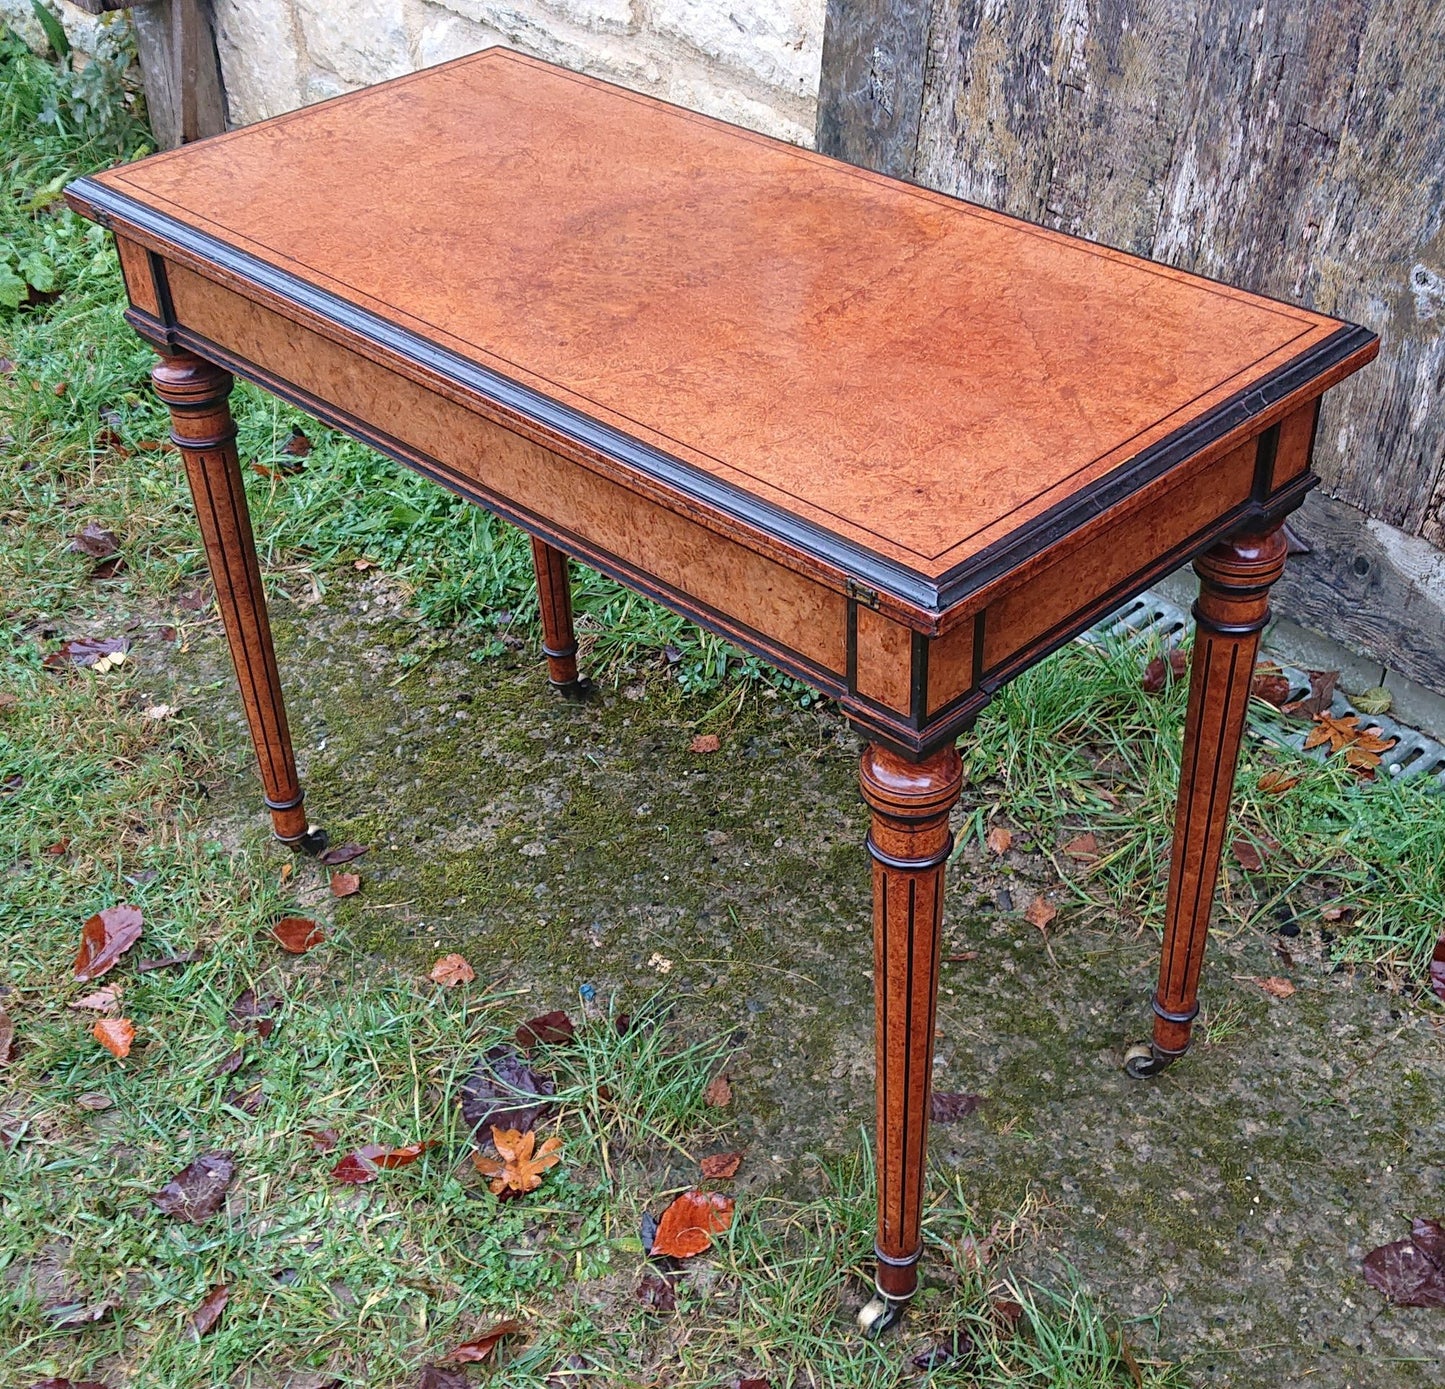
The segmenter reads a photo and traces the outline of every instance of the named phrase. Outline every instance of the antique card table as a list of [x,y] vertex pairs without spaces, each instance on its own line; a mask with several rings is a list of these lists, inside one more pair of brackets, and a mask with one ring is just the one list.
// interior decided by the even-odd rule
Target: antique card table
[[187,472],[277,836],[303,846],[308,835],[228,408],[233,373],[256,383],[521,526],[532,535],[551,683],[579,694],[567,561],[577,556],[831,696],[867,742],[860,761],[874,889],[879,1203],[876,1298],[861,1318],[876,1329],[893,1321],[917,1284],[944,875],[962,772],[955,742],[1003,683],[1191,556],[1202,581],[1152,1044],[1129,1061],[1138,1076],[1154,1072],[1187,1048],[1257,642],[1286,553],[1280,523],[1312,485],[1311,450],[1322,393],[1372,358],[1378,343],[1366,330],[971,206],[497,48],[72,184],[70,204],[114,231],[135,327],[161,354],[153,374]]

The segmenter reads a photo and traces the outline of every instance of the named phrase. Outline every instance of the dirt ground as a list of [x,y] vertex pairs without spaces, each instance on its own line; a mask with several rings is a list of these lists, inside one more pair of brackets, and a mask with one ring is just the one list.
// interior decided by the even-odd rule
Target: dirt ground
[[[849,1151],[872,1116],[871,956],[864,814],[854,785],[859,740],[840,719],[761,698],[731,717],[643,678],[579,707],[551,695],[533,651],[480,662],[446,650],[407,670],[397,655],[430,639],[384,582],[368,575],[303,608],[277,602],[278,645],[311,814],[338,840],[369,842],[363,893],[335,905],[336,922],[381,956],[425,960],[458,949],[480,970],[535,987],[540,1007],[566,1006],[584,983],[633,998],[665,986],[701,1029],[735,1032],[740,1051],[730,1070],[755,1189],[799,1183],[813,1156]],[[1445,1314],[1389,1307],[1359,1276],[1364,1252],[1407,1233],[1410,1216],[1443,1214],[1445,1034],[1438,1017],[1365,975],[1329,966],[1313,928],[1288,941],[1298,993],[1274,1000],[1254,980],[1281,972],[1277,937],[1253,928],[1214,942],[1205,977],[1207,1041],[1154,1082],[1129,1081],[1120,1069],[1123,1047],[1144,1035],[1157,940],[1072,922],[1066,902],[1047,942],[1022,916],[1034,891],[1058,889],[1044,858],[1020,852],[984,865],[971,849],[950,869],[946,954],[977,956],[944,966],[935,1084],[989,1097],[970,1120],[934,1131],[934,1162],[961,1170],[985,1220],[1032,1193],[1045,1204],[1043,1226],[1012,1267],[1054,1277],[1064,1262],[1120,1317],[1146,1319],[1131,1334],[1146,1348],[1183,1361],[1199,1386],[1318,1384],[1337,1389],[1440,1384]],[[149,693],[223,720],[237,773],[211,790],[205,833],[228,843],[265,833],[218,626],[202,627]],[[721,734],[721,752],[699,757],[687,745],[701,726]]]

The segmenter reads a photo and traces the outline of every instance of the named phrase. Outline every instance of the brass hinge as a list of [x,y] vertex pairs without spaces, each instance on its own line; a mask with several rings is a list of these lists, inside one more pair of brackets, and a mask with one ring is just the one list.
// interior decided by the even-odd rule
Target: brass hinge
[[879,605],[879,593],[852,578],[848,578],[846,582],[846,593],[849,599],[876,610]]

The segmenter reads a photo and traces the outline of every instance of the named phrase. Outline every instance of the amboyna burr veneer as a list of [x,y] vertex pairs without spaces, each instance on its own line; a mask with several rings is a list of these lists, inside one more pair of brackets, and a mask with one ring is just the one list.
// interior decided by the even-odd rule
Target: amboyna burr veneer
[[1194,556],[1202,584],[1152,1048],[1130,1066],[1149,1075],[1187,1047],[1256,646],[1285,554],[1279,525],[1312,484],[1311,450],[1322,393],[1376,355],[1367,330],[968,205],[497,48],[72,184],[70,204],[115,232],[135,329],[162,354],[153,376],[187,469],[277,836],[302,845],[308,835],[227,403],[233,373],[255,382],[521,526],[532,534],[551,683],[580,695],[566,566],[576,556],[783,668],[834,699],[867,740],[859,779],[872,815],[878,1059],[878,1297],[863,1316],[875,1328],[893,1321],[917,1282],[945,864],[962,771],[954,743],[1001,685],[1174,566]]

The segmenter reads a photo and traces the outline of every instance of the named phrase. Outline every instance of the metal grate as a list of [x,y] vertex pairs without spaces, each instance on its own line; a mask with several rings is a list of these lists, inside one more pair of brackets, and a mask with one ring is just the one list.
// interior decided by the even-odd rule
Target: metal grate
[[[1079,640],[1098,645],[1113,644],[1131,648],[1157,644],[1166,649],[1177,645],[1193,627],[1192,617],[1175,603],[1152,591],[1146,591],[1081,634]],[[1336,691],[1331,706],[1332,716],[1358,715],[1361,728],[1385,740],[1396,739],[1394,746],[1380,756],[1384,774],[1398,779],[1428,778],[1433,792],[1445,793],[1445,745],[1386,716],[1360,714],[1343,693]],[[1252,711],[1251,731],[1321,761],[1325,755],[1323,747],[1304,752],[1306,730],[1294,729],[1266,717],[1255,718]],[[1310,693],[1310,681],[1305,671],[1280,663],[1280,668],[1291,685],[1290,700],[1299,699]]]

